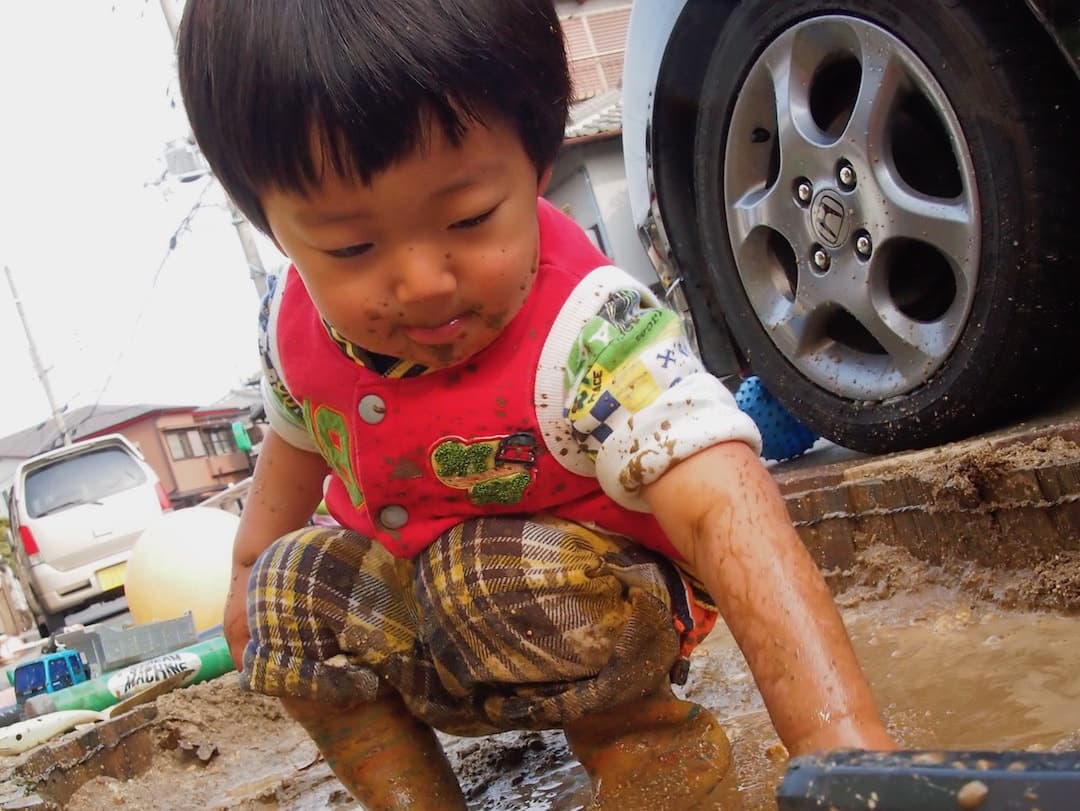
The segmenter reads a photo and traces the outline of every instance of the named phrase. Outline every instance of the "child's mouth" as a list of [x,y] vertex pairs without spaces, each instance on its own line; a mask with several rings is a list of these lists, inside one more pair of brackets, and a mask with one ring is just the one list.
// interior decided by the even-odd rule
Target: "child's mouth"
[[460,337],[468,323],[469,313],[463,313],[442,324],[431,326],[407,326],[402,328],[406,335],[415,343],[425,345],[436,345],[449,343]]

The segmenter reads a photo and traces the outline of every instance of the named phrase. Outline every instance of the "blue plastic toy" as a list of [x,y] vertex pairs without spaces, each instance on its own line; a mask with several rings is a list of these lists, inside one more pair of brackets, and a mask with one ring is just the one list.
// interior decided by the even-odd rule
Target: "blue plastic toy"
[[797,420],[768,390],[758,376],[752,376],[743,380],[736,393],[735,397],[738,407],[752,419],[761,433],[763,442],[761,457],[770,460],[783,461],[800,455],[808,450],[818,438],[816,434]]

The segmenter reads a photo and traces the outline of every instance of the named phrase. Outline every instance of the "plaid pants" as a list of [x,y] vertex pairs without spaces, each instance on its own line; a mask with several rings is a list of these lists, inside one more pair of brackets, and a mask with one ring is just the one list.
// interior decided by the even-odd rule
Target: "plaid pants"
[[282,537],[258,558],[249,580],[248,617],[252,638],[245,651],[241,684],[256,692],[342,704],[374,700],[390,689],[398,691],[414,716],[436,728],[455,735],[480,735],[509,730],[557,728],[584,715],[634,700],[654,690],[714,624],[715,608],[699,584],[671,562],[627,540],[555,518],[484,517],[453,527],[413,560],[396,559],[377,543],[344,528],[311,527]]

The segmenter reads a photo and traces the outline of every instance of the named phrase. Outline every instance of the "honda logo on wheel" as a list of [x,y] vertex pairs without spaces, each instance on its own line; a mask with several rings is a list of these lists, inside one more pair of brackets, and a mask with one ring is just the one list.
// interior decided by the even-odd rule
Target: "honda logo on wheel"
[[846,214],[844,203],[836,192],[826,190],[820,193],[815,200],[811,208],[812,226],[817,237],[826,247],[836,248],[841,246],[847,239],[849,227],[849,220]]

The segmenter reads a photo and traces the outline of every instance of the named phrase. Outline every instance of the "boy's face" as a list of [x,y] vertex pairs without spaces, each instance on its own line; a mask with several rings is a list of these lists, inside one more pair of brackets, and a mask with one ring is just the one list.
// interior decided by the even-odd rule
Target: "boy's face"
[[369,186],[326,169],[322,182],[305,195],[270,189],[261,199],[274,238],[296,266],[319,313],[348,339],[367,350],[437,368],[458,363],[488,346],[521,308],[531,288],[538,264],[537,196],[543,183],[512,128],[495,119],[486,127],[475,123],[466,132],[459,147],[452,146],[438,126],[431,126],[425,147],[374,177]]

